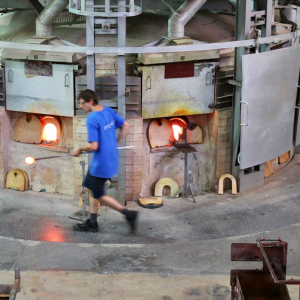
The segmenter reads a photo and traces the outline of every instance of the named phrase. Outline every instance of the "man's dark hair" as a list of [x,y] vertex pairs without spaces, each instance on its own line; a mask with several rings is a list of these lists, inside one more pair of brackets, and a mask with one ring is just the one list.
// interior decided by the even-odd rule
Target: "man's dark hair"
[[98,99],[97,95],[94,91],[89,89],[84,89],[86,90],[81,91],[77,98],[78,100],[82,99],[86,102],[88,102],[92,99],[93,100],[93,104],[96,105],[98,104]]

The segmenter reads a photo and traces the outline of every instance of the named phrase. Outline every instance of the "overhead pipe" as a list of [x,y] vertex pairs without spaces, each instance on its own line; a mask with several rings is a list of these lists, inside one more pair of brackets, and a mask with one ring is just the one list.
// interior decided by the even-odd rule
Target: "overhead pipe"
[[54,21],[61,12],[65,9],[69,2],[68,0],[54,0],[51,2],[45,7],[36,20],[36,36],[39,37],[51,37],[52,35],[52,25]]
[[169,19],[168,22],[168,37],[171,38],[180,38],[184,37],[184,28],[187,23],[196,13],[205,3],[208,0],[186,0]]

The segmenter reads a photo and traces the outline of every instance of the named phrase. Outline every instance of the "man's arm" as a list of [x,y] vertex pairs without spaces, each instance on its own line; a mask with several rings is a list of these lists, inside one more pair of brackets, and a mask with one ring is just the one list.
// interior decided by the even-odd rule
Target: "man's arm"
[[125,121],[120,129],[120,130],[117,141],[117,145],[119,146],[122,141],[129,131],[130,125]]
[[84,145],[79,148],[72,151],[72,156],[78,157],[79,156],[81,152],[85,151],[86,152],[90,152],[98,150],[98,142],[92,142],[88,143]]

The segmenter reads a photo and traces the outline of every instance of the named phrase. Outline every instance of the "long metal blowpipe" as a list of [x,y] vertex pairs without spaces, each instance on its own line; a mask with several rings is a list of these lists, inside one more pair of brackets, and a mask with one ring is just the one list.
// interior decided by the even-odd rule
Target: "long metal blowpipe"
[[[38,160],[50,159],[55,158],[71,156],[73,154],[69,153],[67,154],[55,156],[43,157],[40,158],[28,157],[25,158],[25,163],[29,164],[33,164],[34,163]],[[117,147],[118,151],[120,149],[127,149],[134,148],[134,146],[125,146],[123,147]],[[81,154],[85,154],[89,152],[81,152]]]

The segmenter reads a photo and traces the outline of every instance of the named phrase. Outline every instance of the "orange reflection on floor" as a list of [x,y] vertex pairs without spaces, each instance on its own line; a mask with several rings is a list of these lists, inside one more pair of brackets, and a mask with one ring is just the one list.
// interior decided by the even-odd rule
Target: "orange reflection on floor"
[[42,241],[54,242],[65,242],[65,240],[63,236],[63,234],[60,228],[56,227],[48,229],[43,235]]

